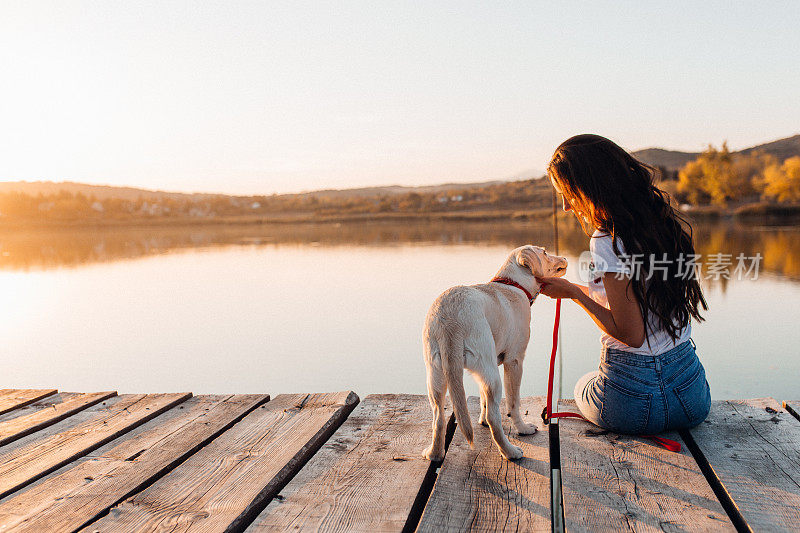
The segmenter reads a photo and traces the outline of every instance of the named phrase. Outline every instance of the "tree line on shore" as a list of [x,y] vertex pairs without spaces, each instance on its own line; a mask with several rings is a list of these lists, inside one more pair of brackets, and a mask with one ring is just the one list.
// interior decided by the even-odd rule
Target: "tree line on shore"
[[98,197],[81,192],[61,191],[54,193],[29,194],[17,191],[0,193],[0,221],[64,222],[77,221],[121,221],[141,219],[219,219],[242,217],[265,218],[302,217],[311,219],[341,215],[376,215],[396,213],[441,213],[484,210],[524,210],[536,206],[549,206],[552,194],[548,179],[531,179],[493,184],[481,187],[456,185],[431,192],[380,192],[372,194],[343,194],[339,191],[261,196],[193,195],[177,196],[173,195],[143,194],[137,198]]
[[[517,181],[476,185],[455,185],[428,190],[397,192],[378,189],[368,192],[330,191],[260,196],[194,195],[164,194],[143,192],[138,198],[116,197],[112,193],[97,197],[90,192],[60,191],[34,194],[18,191],[0,192],[0,222],[35,222],[44,224],[70,222],[123,222],[144,219],[222,219],[251,217],[255,219],[286,218],[321,219],[339,216],[380,216],[384,214],[443,214],[460,212],[525,211],[548,208],[552,200],[552,190],[549,180],[544,177]],[[765,201],[774,204],[800,202],[800,155],[781,160],[766,152],[732,153],[724,143],[720,149],[711,146],[676,173],[661,169],[659,185],[682,204],[724,206]]]
[[794,156],[781,161],[773,155],[758,150],[747,153],[732,153],[724,142],[720,149],[710,146],[694,160],[689,162],[678,172],[677,183],[672,184],[662,183],[663,187],[673,194],[679,201],[694,205],[710,205],[724,206],[734,203],[765,201],[783,203],[796,202],[800,201],[800,156]]

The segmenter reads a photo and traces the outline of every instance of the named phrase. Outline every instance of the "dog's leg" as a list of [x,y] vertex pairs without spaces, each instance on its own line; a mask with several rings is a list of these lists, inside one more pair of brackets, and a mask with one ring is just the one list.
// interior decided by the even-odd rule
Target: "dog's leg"
[[484,426],[488,428],[487,407],[487,401],[486,396],[483,391],[483,388],[481,388],[480,393],[480,412],[479,423]]
[[444,405],[447,386],[441,366],[432,363],[427,365],[427,374],[428,396],[433,413],[432,430],[432,443],[427,449],[423,451],[423,456],[430,461],[443,461],[445,453],[446,422]]
[[491,366],[489,367],[484,367],[483,372],[479,373],[478,377],[481,381],[480,385],[487,400],[487,417],[492,436],[502,455],[510,460],[522,458],[523,452],[521,448],[511,444],[504,432],[502,427],[500,411],[500,403],[502,396],[502,383],[497,366]]
[[521,358],[514,358],[504,362],[504,378],[507,409],[516,430],[519,435],[527,435],[536,433],[537,429],[535,425],[525,423],[522,418],[520,412],[520,390],[523,366]]

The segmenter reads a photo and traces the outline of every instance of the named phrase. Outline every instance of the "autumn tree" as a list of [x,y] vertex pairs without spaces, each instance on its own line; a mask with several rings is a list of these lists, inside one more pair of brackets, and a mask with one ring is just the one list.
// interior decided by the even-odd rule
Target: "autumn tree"
[[697,204],[710,203],[725,205],[730,201],[738,201],[756,196],[763,185],[764,169],[776,163],[774,156],[757,151],[746,154],[731,153],[725,142],[719,150],[711,146],[694,160],[689,162],[680,170],[677,190],[691,203]]
[[764,178],[763,176],[764,189],[763,193],[766,198],[773,198],[780,202],[795,201],[800,201],[800,156],[795,156],[788,159],[780,166],[775,162],[764,169]]
[[415,192],[410,192],[401,199],[399,203],[399,209],[403,211],[417,211],[422,207],[423,199],[421,195]]
[[687,163],[679,172],[679,179],[677,189],[687,200],[690,204],[704,204],[709,202],[710,197],[704,185],[705,174],[703,162],[699,159]]

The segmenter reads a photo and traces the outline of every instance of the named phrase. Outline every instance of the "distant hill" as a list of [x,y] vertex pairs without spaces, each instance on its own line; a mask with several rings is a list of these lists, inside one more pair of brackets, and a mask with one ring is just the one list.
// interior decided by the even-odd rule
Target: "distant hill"
[[388,195],[400,195],[414,192],[419,194],[440,193],[455,189],[480,189],[508,182],[505,180],[495,180],[493,181],[466,183],[450,183],[438,185],[422,186],[404,186],[396,185],[347,189],[327,189],[301,192],[295,194],[299,196],[315,196],[320,198],[367,197],[372,197]]
[[778,140],[742,150],[740,152],[746,155],[751,152],[756,150],[760,150],[773,155],[781,161],[796,156],[800,156],[800,135],[796,135],[788,138]]
[[73,194],[82,194],[86,196],[93,196],[99,200],[114,198],[124,200],[135,200],[139,198],[165,198],[195,200],[219,195],[200,193],[189,193],[158,191],[129,187],[110,186],[86,184],[73,182],[63,182],[41,181],[30,182],[24,181],[0,182],[0,193],[18,192],[33,196],[56,194],[63,191]]
[[632,152],[632,155],[641,161],[652,166],[659,167],[664,167],[670,171],[677,171],[690,161],[698,157],[699,153],[693,152],[688,152],[674,151],[658,148],[648,148]]
[[[697,158],[699,152],[688,152],[674,151],[658,148],[649,148],[631,152],[638,159],[650,165],[664,167],[670,171],[676,172],[688,162]],[[757,149],[773,155],[781,161],[794,156],[800,156],[800,134],[794,136],[747,148],[735,153],[747,154]]]
[[[0,182],[0,194],[11,192],[18,192],[33,196],[56,194],[63,191],[73,194],[81,194],[101,200],[112,198],[124,200],[150,199],[199,200],[230,195],[206,193],[193,193],[171,192],[136,188],[87,184],[68,182],[36,181],[34,182],[19,181],[15,182]],[[300,192],[280,195],[287,197],[308,197],[313,196],[319,199],[365,198],[385,196],[402,195],[410,193],[427,194],[444,193],[451,190],[481,189],[506,183],[506,179],[493,181],[466,183],[452,183],[417,187],[396,185],[347,189],[331,189]]]
[[218,194],[186,194],[130,188],[89,185],[74,183],[32,182],[0,183],[0,225],[118,224],[133,223],[194,223],[198,221],[250,223],[334,220],[391,216],[438,217],[461,213],[482,219],[502,213],[527,216],[534,210],[549,206],[552,199],[552,189],[548,179],[536,179],[413,187],[375,187],[337,191],[333,190],[279,195],[234,196]]

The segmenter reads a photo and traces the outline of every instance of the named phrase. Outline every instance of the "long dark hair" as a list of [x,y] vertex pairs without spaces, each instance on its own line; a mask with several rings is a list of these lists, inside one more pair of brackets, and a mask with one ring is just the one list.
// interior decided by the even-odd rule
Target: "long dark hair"
[[[691,318],[701,321],[700,308],[708,310],[695,270],[686,261],[695,255],[691,225],[671,205],[669,195],[654,185],[656,170],[639,161],[609,139],[596,135],[584,134],[571,137],[557,148],[548,167],[548,175],[560,189],[568,203],[588,217],[595,228],[611,235],[614,253],[620,255],[617,239],[621,242],[627,256],[644,258],[640,266],[641,270],[631,277],[629,284],[639,303],[640,311],[647,328],[649,315],[654,315],[656,322],[675,340]],[[650,257],[657,261],[658,273],[654,272]],[[687,264],[692,272],[685,275]],[[578,218],[583,226],[580,214]]]

